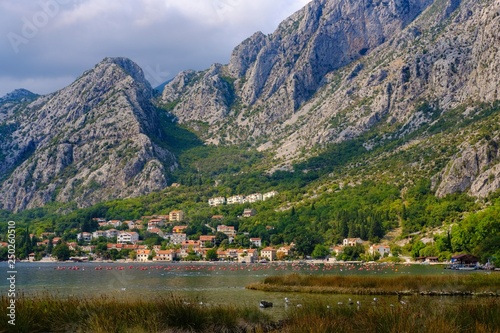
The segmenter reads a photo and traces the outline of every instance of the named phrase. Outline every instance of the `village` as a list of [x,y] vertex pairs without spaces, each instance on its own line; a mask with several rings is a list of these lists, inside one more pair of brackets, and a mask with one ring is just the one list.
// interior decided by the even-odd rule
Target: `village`
[[[76,234],[76,240],[66,241],[52,232],[45,232],[38,236],[36,248],[46,255],[35,252],[29,254],[28,261],[52,261],[59,260],[94,261],[117,260],[143,262],[160,261],[164,262],[205,260],[210,261],[231,261],[243,263],[268,262],[283,260],[299,259],[294,250],[295,244],[282,244],[278,246],[270,246],[262,242],[260,237],[252,237],[247,233],[240,233],[232,226],[223,224],[224,216],[218,215],[212,216],[212,220],[216,222],[216,227],[210,227],[211,233],[203,235],[194,238],[186,233],[189,226],[185,222],[185,213],[180,210],[173,210],[167,215],[159,215],[143,216],[138,220],[106,220],[102,218],[93,218],[93,222],[98,225],[98,229],[92,232],[80,232]],[[336,256],[342,253],[345,247],[352,247],[366,243],[359,238],[344,239],[343,243],[330,248],[330,255],[324,256],[326,260],[334,261]],[[382,245],[370,245],[367,252],[376,257],[386,257],[391,255],[390,247]],[[149,244],[140,236],[145,233],[156,236],[163,240],[160,244]],[[58,256],[53,249],[59,246],[67,246],[69,252],[65,257]],[[237,236],[248,238],[249,246],[244,248],[234,242]],[[248,208],[243,210],[240,218],[248,218],[257,214],[254,209]],[[30,238],[37,238],[35,234],[30,234]],[[52,249],[52,256],[48,253],[47,249]]]

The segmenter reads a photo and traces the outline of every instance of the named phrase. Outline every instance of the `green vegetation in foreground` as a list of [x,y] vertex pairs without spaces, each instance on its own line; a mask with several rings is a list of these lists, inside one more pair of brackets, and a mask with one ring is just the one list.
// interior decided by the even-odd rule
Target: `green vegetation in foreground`
[[293,274],[282,276],[274,276],[265,278],[263,282],[250,285],[246,288],[254,290],[286,292],[329,293],[341,294],[378,295],[409,295],[413,294],[432,295],[450,295],[500,296],[500,274],[492,273],[489,274],[448,275],[426,276],[400,276],[392,277],[364,276],[316,276]]
[[[252,332],[256,333],[353,332],[500,332],[500,298],[462,298],[456,302],[449,302],[434,298],[430,300],[424,297],[414,296],[404,298],[405,304],[390,304],[383,299],[375,304],[363,304],[356,306],[329,304],[325,301],[317,300],[303,303],[301,307],[290,307],[283,320],[275,321],[257,307],[237,307],[232,305],[218,306],[205,306],[194,302],[188,303],[179,298],[174,297],[145,300],[120,300],[103,297],[91,299],[72,298],[66,299],[59,299],[52,296],[41,296],[31,299],[21,298],[16,301],[16,326],[10,326],[5,319],[0,322],[0,332],[104,332],[108,333],[119,332]],[[7,298],[1,297],[2,316],[6,319]]]
[[489,333],[500,332],[500,300],[496,298],[470,298],[462,299],[456,303],[450,303],[433,299],[432,306],[427,297],[414,296],[405,299],[405,304],[387,304],[382,301],[377,304],[362,304],[358,309],[357,305],[352,306],[327,304],[323,301],[306,302],[301,308],[292,307],[283,325],[279,330],[272,332],[289,333],[318,332],[408,332],[416,333],[433,332],[473,333],[480,332]]
[[[175,296],[150,299],[121,300],[107,297],[91,298],[71,298],[63,299],[48,295],[31,298],[20,297],[16,302],[16,315],[15,326],[9,325],[7,320],[0,320],[0,332],[11,332],[33,333],[42,332],[91,332],[95,333],[130,332],[138,333],[145,332],[263,332],[268,331],[273,323],[268,315],[260,311],[258,307],[252,308],[245,308],[231,305],[221,306],[205,306],[196,302],[189,302]],[[8,318],[6,313],[9,299],[2,295],[1,302],[1,311],[2,318]]]

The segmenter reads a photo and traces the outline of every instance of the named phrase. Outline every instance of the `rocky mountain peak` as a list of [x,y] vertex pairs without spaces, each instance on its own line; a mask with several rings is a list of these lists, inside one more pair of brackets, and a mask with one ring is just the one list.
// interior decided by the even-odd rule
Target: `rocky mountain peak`
[[158,146],[154,140],[161,140],[162,133],[155,107],[152,103],[152,90],[138,65],[125,58],[106,58],[67,87],[53,94],[41,97],[5,120],[10,123],[8,135],[2,137],[0,143],[0,155],[9,157],[0,162],[1,175],[7,175],[0,188],[0,208],[16,210],[40,206],[52,201],[65,202],[74,202],[83,207],[105,200],[139,195],[164,188],[167,184],[166,171],[175,167],[175,158],[170,152]]
[[13,91],[0,98],[0,104],[6,103],[9,102],[24,102],[33,100],[39,96],[39,95],[36,94],[28,90],[24,89],[17,89]]

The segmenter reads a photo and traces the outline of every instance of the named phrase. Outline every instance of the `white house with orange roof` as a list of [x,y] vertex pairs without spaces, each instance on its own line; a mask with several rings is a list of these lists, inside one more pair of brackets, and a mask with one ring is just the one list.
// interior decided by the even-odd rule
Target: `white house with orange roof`
[[213,245],[215,238],[215,236],[213,235],[201,235],[199,239],[201,247],[204,248],[209,244],[211,244]]
[[255,249],[239,249],[237,250],[238,256],[238,262],[252,263],[257,261],[258,259],[258,251]]
[[262,246],[262,242],[261,238],[251,238],[249,239],[252,244],[256,247],[260,247]]
[[167,261],[171,262],[175,260],[176,258],[176,251],[171,249],[172,250],[161,250],[155,251],[156,255],[153,259],[153,261]]
[[136,252],[136,260],[142,262],[148,261],[148,257],[150,256],[151,252],[151,250],[143,249],[138,249]]

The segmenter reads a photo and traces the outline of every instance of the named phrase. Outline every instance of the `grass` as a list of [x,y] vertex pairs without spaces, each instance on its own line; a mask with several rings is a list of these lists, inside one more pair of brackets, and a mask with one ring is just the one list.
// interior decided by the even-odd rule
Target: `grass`
[[414,294],[447,296],[460,295],[500,296],[500,274],[479,274],[424,276],[395,276],[387,277],[365,276],[314,276],[295,274],[267,277],[262,282],[249,285],[247,289],[266,291],[318,293],[379,295]]
[[[234,306],[209,306],[189,301],[173,296],[142,300],[128,300],[105,297],[95,298],[73,298],[61,299],[48,295],[31,298],[21,297],[16,301],[16,326],[9,325],[7,320],[0,320],[0,332],[82,332],[104,332],[108,333],[115,332],[260,332],[266,330],[268,326],[273,324],[268,315],[262,312],[257,308],[252,309]],[[9,299],[2,295],[1,302],[1,314],[3,318],[8,318],[6,314]]]
[[328,306],[326,302],[318,301],[304,304],[299,308],[291,308],[287,318],[280,329],[272,332],[288,333],[321,332],[410,332],[414,333],[425,332],[438,332],[443,333],[454,332],[500,332],[500,300],[496,298],[467,298],[460,302],[454,303],[434,301],[431,307],[427,298],[413,296],[405,299],[405,305],[399,304],[363,304],[359,306],[338,305]]
[[[290,306],[286,313],[285,318],[279,321],[272,321],[267,314],[256,307],[238,307],[231,305],[202,305],[197,302],[190,302],[174,296],[142,300],[128,300],[105,297],[93,298],[77,298],[59,299],[48,295],[31,298],[20,297],[16,303],[16,326],[9,326],[6,320],[0,321],[0,332],[72,332],[76,333],[93,332],[132,332],[136,333],[149,332],[242,332],[265,333],[342,332],[469,332],[500,332],[500,298],[468,297],[453,298],[453,302],[448,298],[431,298],[416,296],[404,296],[404,303],[390,304],[386,298],[374,303],[364,302],[360,305],[338,304],[329,304],[325,299],[305,301],[301,307]],[[1,315],[6,318],[7,297],[1,297]]]

